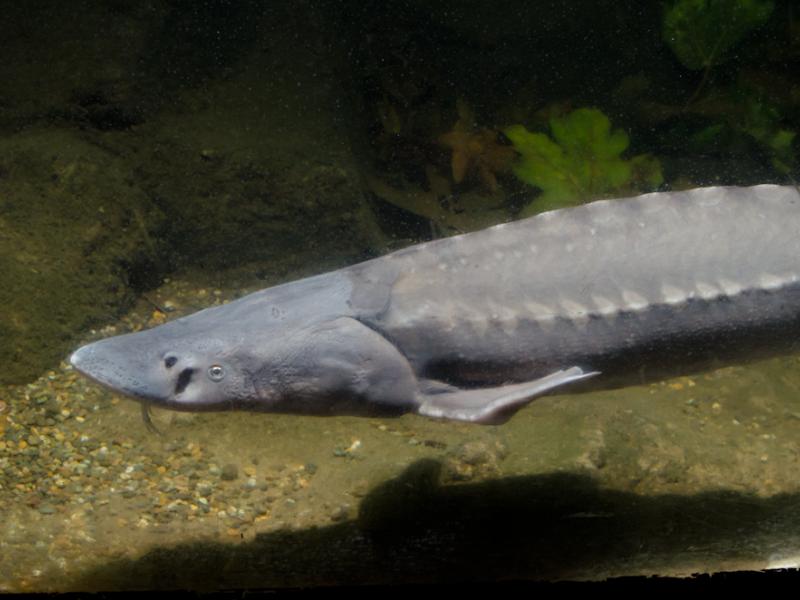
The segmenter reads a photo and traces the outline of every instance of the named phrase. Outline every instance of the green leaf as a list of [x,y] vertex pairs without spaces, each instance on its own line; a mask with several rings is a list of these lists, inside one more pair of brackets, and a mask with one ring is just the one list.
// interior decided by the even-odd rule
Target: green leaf
[[648,154],[634,156],[630,161],[632,172],[631,182],[639,189],[654,189],[661,185],[664,181],[660,161],[656,158]]
[[658,187],[663,181],[659,160],[643,154],[627,161],[620,156],[629,146],[629,138],[623,130],[612,130],[610,120],[598,109],[582,108],[561,117],[552,118],[549,123],[553,138],[541,133],[530,132],[522,125],[509,126],[504,132],[521,157],[514,168],[515,175],[521,180],[542,189],[542,194],[521,212],[523,217],[547,210],[578,204],[596,198],[621,192],[631,186]]
[[732,120],[729,124],[734,130],[743,132],[751,137],[769,153],[773,167],[782,174],[787,174],[793,169],[795,162],[793,143],[797,132],[786,129],[782,126],[784,120],[779,110],[764,97],[760,94],[748,94],[743,92],[744,96],[740,100],[744,106],[743,117],[736,121]]
[[774,7],[772,0],[676,0],[669,4],[664,12],[662,36],[681,62],[688,68],[693,70],[708,69],[719,64],[728,58],[727,52],[742,40],[744,36],[767,21]]

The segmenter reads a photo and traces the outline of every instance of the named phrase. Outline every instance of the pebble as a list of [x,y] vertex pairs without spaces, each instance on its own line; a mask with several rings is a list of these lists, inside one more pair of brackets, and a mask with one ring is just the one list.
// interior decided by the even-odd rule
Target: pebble
[[[3,558],[28,576],[44,561],[71,566],[113,552],[123,555],[138,550],[135,534],[199,532],[211,536],[231,530],[239,536],[255,523],[275,528],[283,521],[273,516],[289,507],[315,514],[306,502],[318,464],[268,464],[268,459],[247,455],[239,466],[213,454],[201,443],[181,437],[181,426],[172,426],[163,439],[148,433],[137,419],[120,428],[119,413],[124,406],[130,415],[129,401],[115,397],[63,364],[58,372],[52,372],[27,385],[4,388],[0,411],[0,507],[12,508],[2,514],[3,543],[14,539],[14,530],[28,549],[16,548],[13,557],[3,549]],[[130,547],[114,534],[114,549],[87,545],[77,537],[97,525],[98,531],[108,526],[131,531]],[[125,333],[143,328],[150,317],[149,312],[125,317],[115,326],[98,333],[98,337]],[[352,513],[350,507],[337,507],[330,518],[345,519]],[[40,556],[29,551],[38,540],[44,545]],[[49,542],[61,534],[67,542],[63,546]],[[343,451],[349,456],[358,446],[352,444]],[[329,513],[323,510],[317,517],[324,521]],[[241,485],[227,483],[241,478]],[[48,567],[47,577],[56,571]]]
[[337,522],[341,521],[347,518],[350,512],[350,504],[342,504],[333,510],[330,516],[332,521]]
[[214,489],[214,487],[211,483],[205,482],[199,482],[196,486],[195,491],[201,496],[205,497],[210,496]]
[[227,463],[229,464],[224,465],[220,475],[221,479],[228,481],[235,480],[238,476],[238,466],[232,463]]

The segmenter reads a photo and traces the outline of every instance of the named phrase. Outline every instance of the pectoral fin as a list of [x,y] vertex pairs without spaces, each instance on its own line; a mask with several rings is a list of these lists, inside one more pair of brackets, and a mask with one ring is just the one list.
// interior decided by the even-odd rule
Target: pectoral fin
[[578,367],[572,367],[565,370],[560,370],[539,379],[527,382],[496,387],[464,390],[443,384],[438,387],[429,382],[417,396],[419,403],[417,412],[422,415],[439,418],[488,424],[499,424],[504,422],[523,406],[535,398],[559,387],[597,375],[600,372],[587,372]]

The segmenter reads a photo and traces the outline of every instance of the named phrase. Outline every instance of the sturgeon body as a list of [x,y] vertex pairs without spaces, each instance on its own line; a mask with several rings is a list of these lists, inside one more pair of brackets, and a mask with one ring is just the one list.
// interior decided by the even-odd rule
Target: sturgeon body
[[594,202],[415,246],[336,271],[269,288],[148,330],[101,340],[78,349],[71,357],[72,365],[100,383],[149,404],[187,411],[240,409],[307,414],[389,414],[413,411],[434,417],[497,424],[535,397],[558,390],[621,385],[704,368],[714,361],[737,361],[795,349],[800,331],[800,196],[794,187],[761,185],[747,188],[713,187]]

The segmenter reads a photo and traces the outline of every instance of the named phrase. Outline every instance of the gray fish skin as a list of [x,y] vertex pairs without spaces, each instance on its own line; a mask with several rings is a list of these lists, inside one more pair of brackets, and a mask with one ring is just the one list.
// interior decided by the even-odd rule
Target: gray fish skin
[[145,331],[101,340],[78,349],[70,359],[75,368],[104,385],[146,403],[187,411],[238,409],[319,415],[420,413],[431,417],[499,424],[535,397],[555,391],[619,386],[704,368],[717,361],[738,361],[795,350],[800,329],[800,195],[794,187],[761,185],[747,188],[716,187],[599,201],[412,247],[333,272],[269,288]]

